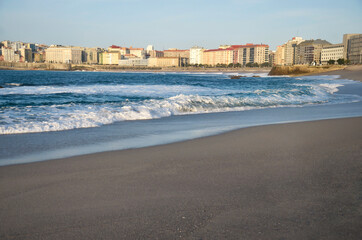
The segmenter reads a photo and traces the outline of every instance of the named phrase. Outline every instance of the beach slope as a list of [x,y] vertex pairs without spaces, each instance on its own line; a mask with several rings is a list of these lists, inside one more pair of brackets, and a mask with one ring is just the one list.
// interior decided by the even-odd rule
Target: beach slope
[[361,175],[362,169],[362,118],[349,118],[246,128],[215,136],[154,147],[101,153],[43,162],[0,167],[0,239],[211,239],[361,239],[362,233]]

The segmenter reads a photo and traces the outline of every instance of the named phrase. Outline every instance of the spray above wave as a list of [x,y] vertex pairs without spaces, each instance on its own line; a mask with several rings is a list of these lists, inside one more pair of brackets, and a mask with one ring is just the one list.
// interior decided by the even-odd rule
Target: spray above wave
[[[356,96],[334,94],[344,82],[319,81],[314,79],[300,80],[289,78],[269,78],[249,79],[237,81],[225,80],[225,75],[201,76],[184,74],[174,75],[170,74],[162,75],[148,74],[151,80],[145,84],[139,84],[138,75],[132,74],[127,84],[121,83],[116,84],[119,78],[110,84],[102,84],[100,79],[100,84],[76,86],[71,85],[63,86],[44,85],[40,86],[21,86],[0,90],[0,134],[8,134],[66,130],[78,128],[96,127],[120,121],[152,119],[187,114],[251,110],[249,109],[269,108],[287,106],[302,106],[312,104],[328,104],[358,101]],[[118,77],[120,75],[114,74],[112,76]]]

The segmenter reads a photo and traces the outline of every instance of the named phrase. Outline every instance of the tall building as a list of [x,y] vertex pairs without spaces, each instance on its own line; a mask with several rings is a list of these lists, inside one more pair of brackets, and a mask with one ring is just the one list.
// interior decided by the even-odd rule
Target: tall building
[[22,49],[23,44],[24,43],[20,42],[16,41],[18,42],[13,42],[11,46],[14,51],[18,51],[21,47]]
[[51,47],[50,47],[45,50],[46,54],[46,62],[53,63],[66,63],[81,64],[82,62],[82,51],[80,48],[64,47],[57,46],[53,46]]
[[349,46],[348,42],[349,43],[350,38],[354,36],[358,35],[360,34],[344,34],[343,36],[343,40],[344,50],[343,57],[344,59],[348,59],[348,52],[350,52]]
[[324,40],[319,39],[315,40],[307,40],[299,44],[297,48],[297,58],[296,60],[297,64],[320,64],[321,62],[321,52],[323,48],[324,47],[332,44]]
[[33,62],[33,58],[32,49],[28,48],[21,48],[20,50],[20,54],[22,58],[23,56],[23,60],[26,62]]
[[1,42],[4,46],[5,47],[11,47],[12,42],[8,40],[5,40]]
[[245,45],[233,45],[228,49],[233,49],[234,51],[234,58],[233,63],[239,63],[244,66],[248,63],[256,63],[261,64],[269,62],[269,46],[264,44],[255,44],[249,43]]
[[2,54],[4,57],[4,61],[10,62],[14,62],[16,61],[15,56],[15,51],[10,47],[2,47]]
[[358,34],[351,36],[348,41],[348,48],[347,46],[348,52],[347,51],[348,60],[349,60],[351,64],[362,64],[362,34]]
[[148,45],[146,49],[147,54],[151,53],[150,52],[155,50],[153,45]]
[[344,47],[345,46],[341,43],[342,44],[336,44],[324,46],[321,52],[321,64],[324,65],[328,64],[329,59],[330,60],[334,60],[336,61],[339,59],[343,59]]
[[202,62],[203,53],[205,50],[204,48],[196,46],[195,46],[190,49],[190,64],[201,64]]
[[284,52],[285,50],[285,61],[284,65],[292,65],[296,64],[297,46],[304,41],[301,37],[293,37],[292,39],[286,42],[284,48],[285,46]]
[[275,65],[285,65],[285,45],[280,45],[282,46],[277,46],[277,48],[275,54]]
[[275,64],[275,60],[276,52],[275,51],[271,51],[270,49],[269,54],[269,62],[270,66],[273,66],[277,64]]

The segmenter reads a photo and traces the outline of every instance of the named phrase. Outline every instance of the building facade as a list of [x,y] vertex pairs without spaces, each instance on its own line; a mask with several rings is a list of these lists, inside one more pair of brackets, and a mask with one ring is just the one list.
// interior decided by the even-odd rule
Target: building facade
[[321,64],[324,65],[328,64],[328,61],[331,60],[337,61],[339,59],[343,59],[344,53],[344,46],[341,42],[341,44],[336,44],[324,46],[321,52]]
[[64,47],[60,47],[56,46],[54,47],[50,47],[45,50],[46,54],[46,62],[53,63],[66,63],[81,64],[82,62],[82,51],[80,48]]
[[10,62],[14,62],[16,61],[15,56],[15,51],[10,47],[2,47],[2,54],[4,58],[4,61]]
[[282,65],[292,65],[296,64],[297,50],[297,46],[304,41],[301,37],[293,37],[291,40],[287,41],[284,45],[284,52],[285,50],[284,57],[284,64]]
[[203,53],[205,50],[204,48],[196,46],[195,46],[190,49],[190,64],[202,64],[203,57]]
[[184,50],[172,49],[168,49],[170,50],[166,50],[162,51],[164,52],[164,57],[177,57],[186,58],[190,58],[190,50]]
[[174,57],[160,57],[158,58],[149,58],[148,61],[148,66],[151,67],[180,67],[188,63],[188,58]]
[[233,63],[239,63],[244,66],[248,63],[256,63],[261,64],[270,62],[269,61],[269,46],[264,44],[254,44],[248,43],[250,44],[242,45],[233,45],[228,49],[233,49],[234,51],[234,58]]
[[21,48],[19,52],[20,52],[21,57],[23,57],[24,62],[33,62],[33,56],[32,49],[28,48]]
[[207,65],[214,66],[218,64],[224,64],[229,65],[227,64],[232,64],[234,59],[234,49],[230,48],[226,48],[228,49],[212,49],[203,51],[202,58],[202,64]]
[[275,65],[285,65],[285,45],[280,45],[282,46],[277,46],[277,48],[275,54]]
[[119,65],[122,66],[128,66],[143,67],[147,67],[148,65],[148,59],[135,58],[131,58],[129,59],[123,59],[119,60]]
[[146,50],[145,52],[144,48],[132,48],[132,45],[129,49],[129,54],[133,55],[139,58],[144,59],[146,58]]
[[297,48],[297,56],[296,63],[299,64],[320,64],[321,62],[321,52],[324,46],[332,45],[330,43],[324,40],[318,39],[316,40],[307,40],[299,44]]
[[120,53],[118,52],[113,52],[105,51],[107,52],[102,52],[99,56],[99,64],[108,65],[118,65],[119,63],[120,57]]
[[101,49],[99,48],[83,48],[82,51],[82,61],[83,63],[92,64],[98,64],[99,60],[99,55],[101,51]]
[[351,36],[348,42],[348,51],[347,56],[348,54],[348,60],[349,60],[351,64],[362,64],[362,34],[356,34],[358,35]]

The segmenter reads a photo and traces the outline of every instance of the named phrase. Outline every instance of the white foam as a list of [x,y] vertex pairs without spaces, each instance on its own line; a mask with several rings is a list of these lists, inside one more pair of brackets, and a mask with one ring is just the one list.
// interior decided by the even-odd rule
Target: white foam
[[180,93],[193,94],[201,93],[202,94],[219,94],[232,93],[237,91],[229,91],[221,90],[216,88],[212,88],[196,86],[180,85],[120,85],[97,85],[75,86],[23,86],[15,88],[5,88],[0,91],[0,95],[10,95],[21,94],[28,95],[33,94],[37,95],[54,94],[66,93],[83,94],[116,94],[124,96],[136,96],[157,97],[172,96]]

